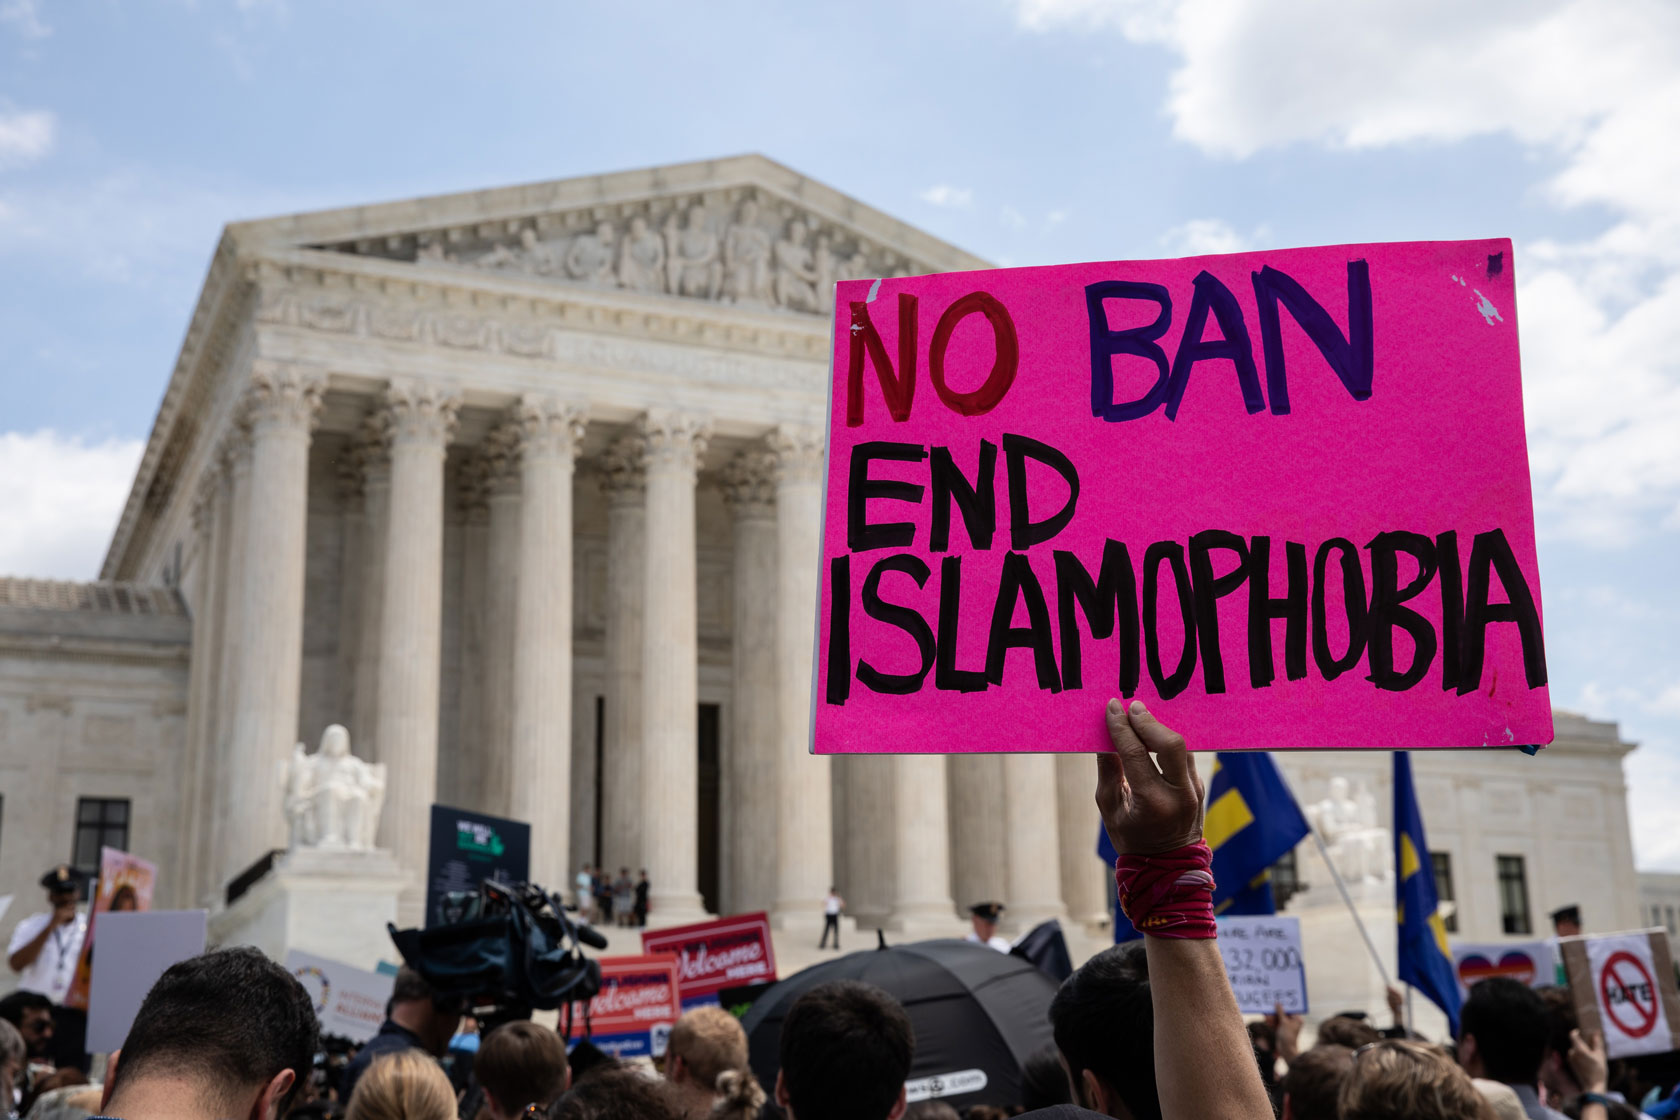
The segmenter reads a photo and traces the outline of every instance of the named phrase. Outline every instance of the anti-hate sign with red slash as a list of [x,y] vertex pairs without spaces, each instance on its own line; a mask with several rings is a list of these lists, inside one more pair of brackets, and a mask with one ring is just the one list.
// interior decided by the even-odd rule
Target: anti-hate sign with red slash
[[773,945],[766,913],[761,912],[724,918],[717,921],[643,932],[642,941],[644,953],[671,953],[677,957],[679,994],[683,1008],[719,1003],[719,993],[725,989],[772,982],[777,978]]
[[1575,1012],[1583,1030],[1602,1031],[1609,1058],[1619,1058],[1668,1052],[1680,1046],[1680,988],[1676,984],[1668,936],[1660,930],[1561,939],[1560,946]]
[[1356,245],[1143,262],[1081,264],[845,282],[838,284],[813,712],[816,754],[1107,750],[1104,700],[1136,696],[1200,750],[1544,745],[1553,739],[1523,418],[1511,242],[1490,240]]
[[[592,1044],[617,1057],[662,1056],[670,1029],[681,1013],[677,976],[677,958],[670,954],[601,958],[602,987],[588,1003],[588,1025]],[[575,1042],[583,1036],[585,1028],[584,1006],[574,1003],[570,1039]]]

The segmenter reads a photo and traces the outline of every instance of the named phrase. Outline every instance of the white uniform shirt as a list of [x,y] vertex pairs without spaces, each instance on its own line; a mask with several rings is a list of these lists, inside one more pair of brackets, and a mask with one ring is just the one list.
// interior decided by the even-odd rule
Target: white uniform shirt
[[972,930],[966,936],[967,941],[986,945],[990,948],[1003,953],[1009,953],[1012,947],[1011,942],[999,936],[994,935],[986,941],[982,942],[977,933]]
[[[87,928],[87,915],[79,911],[74,923],[56,928],[50,933],[35,961],[18,974],[17,988],[44,994],[55,1004],[61,1004],[72,982]],[[31,942],[51,922],[51,911],[34,914],[20,921],[14,931],[7,951],[8,957]]]
[[841,912],[841,900],[839,896],[831,893],[825,899],[825,915],[832,916],[838,916]]

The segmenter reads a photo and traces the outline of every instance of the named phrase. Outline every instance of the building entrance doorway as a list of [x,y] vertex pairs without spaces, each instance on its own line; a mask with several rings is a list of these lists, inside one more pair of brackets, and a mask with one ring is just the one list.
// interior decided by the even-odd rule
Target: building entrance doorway
[[719,913],[720,793],[720,705],[703,703],[698,708],[697,746],[698,758],[698,803],[696,844],[697,882],[705,909],[711,913]]

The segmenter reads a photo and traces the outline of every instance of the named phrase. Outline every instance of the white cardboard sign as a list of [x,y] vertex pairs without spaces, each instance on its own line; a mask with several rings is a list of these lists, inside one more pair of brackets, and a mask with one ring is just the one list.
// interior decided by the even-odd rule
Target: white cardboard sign
[[364,1042],[376,1034],[385,1017],[385,1008],[393,990],[394,976],[361,969],[327,958],[293,949],[285,956],[284,967],[300,981],[314,1002],[322,1034],[342,1036],[356,1042]]
[[1680,992],[1677,988],[1666,934],[1656,930],[1564,939],[1560,941],[1572,998],[1581,1027],[1602,1030],[1609,1057],[1618,1058],[1667,1052],[1676,1048],[1675,1026],[1680,1023]]
[[93,960],[86,1044],[90,1053],[108,1053],[120,1048],[149,989],[171,965],[203,953],[206,939],[207,912],[202,910],[181,911],[108,911],[100,915],[98,940]]
[[1272,1014],[1280,1003],[1286,1013],[1305,1014],[1309,1008],[1298,918],[1285,916],[1236,916],[1218,918],[1218,942],[1227,972],[1240,1009],[1245,1014]]

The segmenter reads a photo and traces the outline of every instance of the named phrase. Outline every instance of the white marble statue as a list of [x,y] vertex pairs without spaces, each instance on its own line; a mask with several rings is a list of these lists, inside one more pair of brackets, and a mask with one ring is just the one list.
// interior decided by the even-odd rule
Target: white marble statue
[[667,246],[668,289],[674,294],[710,299],[719,293],[721,278],[718,237],[706,227],[707,216],[703,207],[696,205],[686,210],[680,230],[674,213],[668,218],[664,230]]
[[566,273],[573,279],[603,286],[614,286],[613,268],[615,261],[613,224],[602,220],[593,234],[582,234],[575,239],[565,258]]
[[724,296],[731,302],[739,304],[769,303],[771,295],[771,265],[772,242],[770,234],[759,226],[759,206],[749,197],[740,204],[736,221],[728,228],[723,242]]
[[788,224],[785,236],[776,242],[774,249],[775,278],[774,287],[777,302],[791,310],[818,311],[817,283],[819,279],[811,248],[808,243],[808,228],[803,221],[795,219]]
[[303,743],[296,744],[286,775],[285,811],[289,828],[290,848],[371,851],[386,790],[386,765],[365,763],[350,753],[349,731],[336,723],[324,730],[317,754],[307,756]]
[[1347,778],[1336,776],[1331,779],[1328,796],[1310,807],[1307,813],[1323,839],[1333,865],[1347,883],[1388,880],[1391,872],[1391,832],[1378,826],[1374,799],[1362,782],[1351,788]]
[[617,267],[618,282],[621,286],[635,291],[660,292],[664,289],[666,246],[660,235],[649,229],[646,219],[639,215],[630,220],[628,233],[621,239]]

